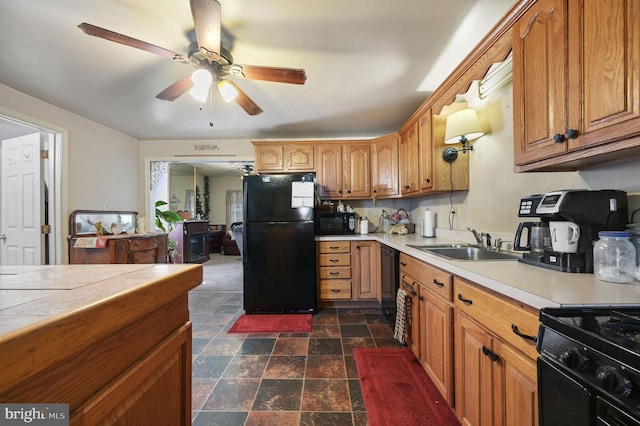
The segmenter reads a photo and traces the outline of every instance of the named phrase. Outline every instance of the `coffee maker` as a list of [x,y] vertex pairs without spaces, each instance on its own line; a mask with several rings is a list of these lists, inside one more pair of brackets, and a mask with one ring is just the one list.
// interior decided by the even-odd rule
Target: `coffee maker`
[[[541,253],[524,253],[521,262],[564,272],[581,273],[593,273],[593,244],[598,238],[598,232],[605,230],[624,230],[628,222],[627,194],[623,191],[615,190],[559,190],[540,195],[522,198],[519,217],[538,217],[540,221],[558,225],[569,225],[564,228],[575,228],[575,236],[579,235],[575,248],[570,251],[558,251],[553,248],[545,250]],[[527,203],[530,198],[534,198],[537,202],[534,212],[530,211],[523,213],[523,203]]]

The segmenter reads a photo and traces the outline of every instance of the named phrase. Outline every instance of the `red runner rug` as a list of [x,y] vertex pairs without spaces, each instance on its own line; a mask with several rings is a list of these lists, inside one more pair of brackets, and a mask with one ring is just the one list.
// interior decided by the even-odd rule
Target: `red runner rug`
[[354,354],[367,413],[370,426],[403,425],[459,426],[460,424],[448,404],[439,392],[419,362],[409,348],[355,348]]
[[311,332],[312,314],[242,314],[229,330],[228,333],[257,333],[280,332]]

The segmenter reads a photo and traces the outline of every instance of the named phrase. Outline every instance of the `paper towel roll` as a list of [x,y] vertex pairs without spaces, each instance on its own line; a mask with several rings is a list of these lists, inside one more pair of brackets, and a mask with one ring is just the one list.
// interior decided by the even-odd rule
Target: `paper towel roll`
[[423,236],[428,237],[435,237],[435,213],[427,209],[425,212],[424,219]]

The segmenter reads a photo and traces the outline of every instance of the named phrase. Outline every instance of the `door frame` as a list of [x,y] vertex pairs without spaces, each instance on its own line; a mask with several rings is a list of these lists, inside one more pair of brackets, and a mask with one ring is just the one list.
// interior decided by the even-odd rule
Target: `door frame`
[[49,223],[51,230],[49,241],[49,264],[63,264],[63,233],[64,235],[62,216],[66,202],[64,197],[62,184],[64,171],[63,166],[63,148],[68,140],[68,131],[57,127],[49,123],[43,122],[32,117],[22,116],[13,112],[0,108],[0,120],[8,121],[34,129],[48,134],[47,140],[50,162],[42,169],[43,177],[48,186],[49,198]]

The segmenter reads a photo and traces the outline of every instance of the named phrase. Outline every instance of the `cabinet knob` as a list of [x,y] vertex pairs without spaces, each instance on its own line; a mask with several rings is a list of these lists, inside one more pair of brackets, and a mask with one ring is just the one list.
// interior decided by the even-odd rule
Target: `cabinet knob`
[[574,139],[578,137],[578,133],[576,130],[572,129],[568,129],[565,133],[565,134],[566,139]]
[[553,139],[555,143],[562,143],[566,140],[565,135],[559,133],[554,135]]

